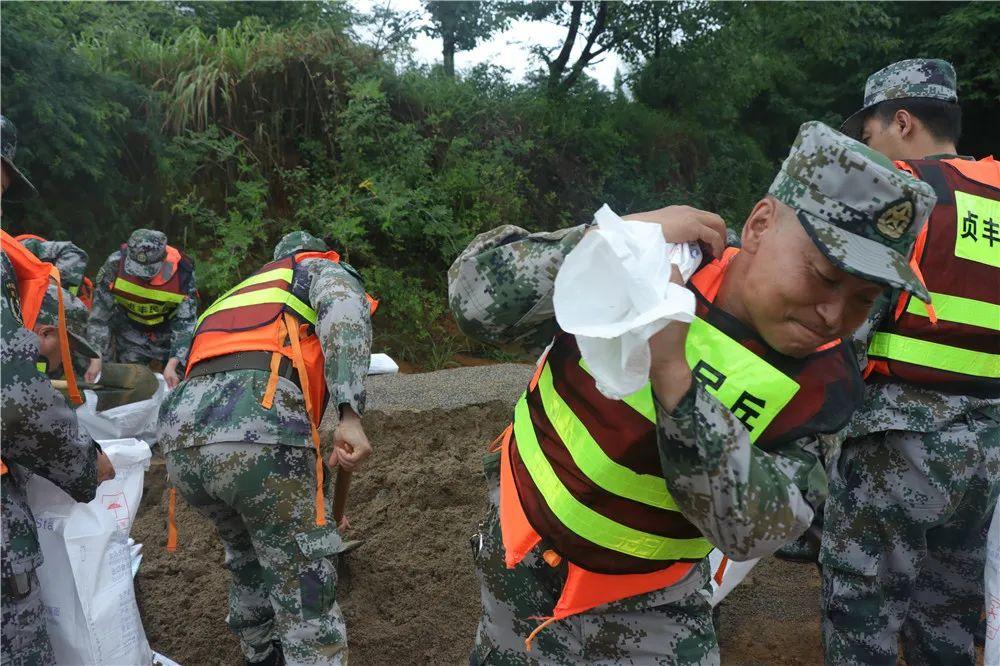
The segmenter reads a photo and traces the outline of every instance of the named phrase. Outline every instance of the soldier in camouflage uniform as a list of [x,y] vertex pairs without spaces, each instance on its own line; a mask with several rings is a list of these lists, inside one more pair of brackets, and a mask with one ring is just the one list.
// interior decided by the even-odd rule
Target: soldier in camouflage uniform
[[[0,642],[0,660],[3,664],[40,666],[55,664],[35,571],[42,563],[34,519],[23,495],[24,474],[30,471],[49,479],[78,501],[92,500],[99,482],[114,475],[109,462],[86,433],[78,427],[76,415],[65,400],[36,368],[39,346],[37,336],[23,327],[15,271],[5,251],[0,253],[0,417],[1,439],[3,444],[0,483],[0,513],[2,541],[2,638]],[[17,179],[28,182],[18,171],[8,168],[14,153],[8,120],[0,116],[4,137],[2,191]],[[22,192],[31,186],[22,184]]]
[[[896,664],[901,637],[907,664],[975,664],[974,637],[982,613],[986,534],[1000,488],[1000,399],[995,392],[970,395],[941,384],[918,383],[874,372],[869,378],[864,406],[856,414],[841,452],[829,461],[830,496],[827,502],[820,560],[823,573],[823,630],[827,664]],[[940,60],[908,60],[892,64],[868,78],[862,110],[850,117],[843,128],[895,160],[954,159],[960,124],[955,73],[950,64]],[[876,331],[891,330],[898,292],[883,299],[856,338],[863,357]],[[960,261],[952,256],[935,264],[940,270]],[[1000,328],[1000,318],[993,304],[993,337]],[[933,295],[942,317],[945,296]],[[938,205],[954,199],[954,193],[945,191]],[[902,108],[918,121],[896,116]],[[923,269],[929,285],[936,277]],[[973,265],[965,263],[958,268],[965,273]]]
[[93,308],[90,315],[87,337],[101,353],[105,360],[123,363],[144,363],[162,371],[170,387],[175,387],[183,372],[196,322],[198,301],[193,264],[188,271],[181,266],[181,290],[185,297],[162,324],[150,326],[141,324],[129,317],[124,307],[117,303],[111,289],[122,265],[127,274],[148,280],[160,273],[168,247],[166,237],[162,232],[138,228],[130,237],[125,250],[126,255],[122,263],[122,250],[116,251],[109,256],[98,272],[96,281]]
[[[169,478],[186,500],[215,524],[226,551],[225,565],[232,575],[228,624],[240,640],[248,663],[268,664],[339,664],[347,662],[346,629],[336,597],[336,558],[343,545],[335,525],[317,526],[314,517],[316,462],[302,390],[282,375],[269,409],[261,405],[270,374],[266,370],[234,369],[185,379],[168,397],[160,411],[159,442],[166,456]],[[365,406],[364,380],[370,363],[371,326],[369,308],[357,273],[347,264],[306,257],[295,271],[294,293],[308,294],[308,304],[316,313],[314,329],[321,345],[329,403],[340,415],[328,464],[352,469],[372,451],[359,421]],[[308,251],[327,252],[326,243],[302,231],[286,235],[274,249],[275,260]]]
[[[57,292],[59,288],[54,283],[49,286],[36,322],[35,331],[39,338],[40,368],[51,379],[59,379],[65,376],[59,344],[59,326]],[[74,368],[80,370],[87,367],[91,360],[99,357],[98,352],[90,345],[85,336],[87,319],[89,312],[82,301],[63,288],[64,315]]]
[[[744,229],[744,249],[766,216],[776,224],[769,259],[735,258],[717,301],[720,308],[747,317],[737,305],[757,299],[756,330],[774,348],[799,357],[859,326],[885,284],[901,287],[928,298],[903,257],[935,199],[929,187],[899,173],[881,156],[819,123],[806,123],[766,197],[754,207]],[[825,480],[816,437],[793,440],[765,451],[750,445],[747,427],[698,382],[694,382],[683,353],[687,327],[673,323],[651,340],[651,381],[657,401],[656,428],[660,460],[669,491],[684,516],[713,544],[737,561],[763,556],[798,536],[811,524],[814,508],[825,496]],[[712,664],[720,661],[711,615],[707,558],[672,586],[627,598],[554,622],[538,634],[529,653],[524,638],[551,612],[566,579],[566,566],[545,562],[539,545],[510,570],[506,567],[499,513],[499,461],[496,453],[486,459],[490,507],[479,534],[472,540],[483,608],[471,664],[561,663]],[[509,224],[478,236],[453,264],[449,276],[450,306],[462,330],[480,341],[538,351],[558,333],[552,302],[553,283],[564,259],[588,232],[588,224],[549,233],[532,233]],[[674,207],[633,217],[660,223],[669,242],[711,239],[717,257],[725,234],[696,210]],[[802,337],[786,312],[766,311],[770,302],[789,302],[791,290],[797,290],[801,314],[824,332]],[[911,203],[909,226],[891,238],[876,229],[888,207],[904,200]],[[820,278],[796,264],[812,252],[832,273]]]

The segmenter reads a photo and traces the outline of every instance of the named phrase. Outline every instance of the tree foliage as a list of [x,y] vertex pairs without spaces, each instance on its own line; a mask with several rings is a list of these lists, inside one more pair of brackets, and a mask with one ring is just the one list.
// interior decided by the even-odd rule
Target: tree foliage
[[[384,33],[366,45],[352,36],[360,19],[338,3],[9,3],[4,6],[2,72],[5,112],[22,134],[18,160],[43,195],[30,203],[4,206],[4,228],[75,240],[91,253],[93,267],[139,226],[159,228],[198,261],[199,286],[207,301],[266,261],[280,235],[301,227],[328,239],[365,276],[367,289],[384,303],[375,317],[377,344],[406,360],[431,366],[472,345],[447,324],[445,273],[453,258],[477,234],[504,223],[549,230],[586,221],[603,202],[622,212],[683,202],[717,211],[735,227],[767,185],[801,121],[817,118],[836,125],[859,105],[865,76],[895,59],[916,56],[946,57],[958,68],[966,120],[965,150],[980,155],[999,146],[995,120],[1000,79],[995,62],[998,10],[988,3],[806,3],[711,3],[689,0],[677,3],[514,3],[475,11],[503,11],[506,17],[560,22],[567,29],[577,11],[576,49],[552,51],[541,80],[515,84],[497,67],[479,66],[459,77],[441,77],[420,66],[398,67],[390,52],[413,30],[412,17],[374,16]],[[625,81],[635,99],[598,88],[586,68],[612,47],[632,65]],[[456,27],[455,49],[466,48],[501,23],[497,17]]]

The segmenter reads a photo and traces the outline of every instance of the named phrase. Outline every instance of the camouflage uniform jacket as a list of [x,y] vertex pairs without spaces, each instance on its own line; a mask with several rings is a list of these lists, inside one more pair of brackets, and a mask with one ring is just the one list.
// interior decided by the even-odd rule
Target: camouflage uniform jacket
[[[812,520],[813,508],[825,499],[826,479],[820,459],[819,443],[813,438],[791,442],[765,452],[751,445],[748,432],[738,419],[695,382],[673,412],[657,407],[657,432],[660,456],[670,492],[684,514],[709,540],[733,559],[742,560],[767,555],[805,531]],[[537,352],[543,349],[557,331],[552,300],[553,281],[564,259],[584,235],[585,225],[548,233],[531,233],[508,224],[478,236],[451,266],[449,277],[449,303],[461,329],[476,340]]]
[[[259,370],[235,370],[185,380],[169,395],[160,412],[158,441],[164,453],[183,448],[223,442],[240,442],[311,447],[311,430],[301,390],[289,379],[280,378],[271,409],[264,409],[260,404],[270,373]],[[309,303],[317,313],[315,330],[322,345],[330,406],[348,405],[360,415],[365,407],[365,378],[370,364],[371,324],[369,309],[361,283],[349,266],[318,259],[306,259],[300,265],[304,270],[296,271],[296,280],[308,280]],[[306,291],[297,284],[293,287],[300,293]]]
[[121,250],[110,255],[98,272],[94,287],[94,301],[87,328],[87,338],[106,360],[111,360],[112,338],[116,338],[115,344],[120,347],[124,345],[139,349],[151,347],[150,332],[170,343],[166,344],[155,346],[169,349],[168,357],[177,357],[183,366],[186,362],[197,320],[198,297],[194,270],[190,275],[186,284],[182,282],[181,287],[187,295],[166,322],[151,328],[145,327],[133,321],[125,314],[125,310],[116,303],[110,291],[110,284],[116,277],[121,258]]
[[64,398],[36,368],[38,341],[35,334],[23,328],[13,268],[6,254],[0,252],[0,279],[2,286],[0,297],[0,388],[0,422],[3,460],[10,470],[0,478],[0,518],[2,522],[3,576],[25,573],[38,567],[42,562],[33,515],[25,502],[21,480],[24,471],[30,471],[52,481],[77,501],[93,500],[97,486],[96,449],[92,439],[78,425],[76,415]]
[[59,271],[62,286],[67,289],[81,286],[88,261],[88,254],[81,248],[72,242],[68,241],[40,241],[36,239],[27,239],[21,242],[30,252],[43,261],[53,264]]

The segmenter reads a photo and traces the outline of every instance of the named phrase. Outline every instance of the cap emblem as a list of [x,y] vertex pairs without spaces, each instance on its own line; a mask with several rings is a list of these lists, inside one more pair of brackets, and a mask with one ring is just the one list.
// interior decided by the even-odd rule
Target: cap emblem
[[914,218],[914,205],[910,199],[902,199],[887,206],[876,218],[876,228],[880,234],[891,240],[897,240],[905,233],[912,223]]

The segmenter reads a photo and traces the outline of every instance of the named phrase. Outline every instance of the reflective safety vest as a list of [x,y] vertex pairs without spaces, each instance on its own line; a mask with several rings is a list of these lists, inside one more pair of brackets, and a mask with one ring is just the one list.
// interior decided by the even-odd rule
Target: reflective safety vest
[[84,403],[78,387],[71,357],[59,271],[54,265],[40,260],[23,245],[5,231],[0,230],[0,246],[11,262],[16,278],[23,325],[28,330],[34,329],[46,293],[50,284],[54,283],[61,288],[56,290],[58,301],[58,331],[61,357],[67,382],[67,393],[72,404],[79,405]]
[[894,319],[875,333],[868,348],[869,372],[954,393],[997,395],[1000,390],[1000,162],[988,157],[978,161],[956,159],[899,161],[896,165],[931,185],[937,194],[937,203],[915,244],[911,264],[924,279],[932,298],[933,314],[905,292],[897,303]]
[[[203,312],[198,321],[188,361],[187,376],[196,369],[198,364],[213,358],[240,352],[271,351],[270,378],[260,403],[267,409],[271,408],[279,377],[278,370],[283,357],[292,362],[298,376],[310,422],[316,459],[316,525],[322,525],[326,522],[323,498],[323,467],[318,429],[326,399],[326,386],[322,348],[314,329],[318,314],[309,303],[308,280],[295,280],[303,260],[320,259],[339,263],[339,254],[331,252],[300,252],[269,263],[225,293]],[[378,303],[368,295],[371,312]]]
[[[85,304],[88,309],[92,309],[93,301],[93,283],[88,277],[84,276],[80,285],[70,285],[65,288],[72,294],[77,297]],[[21,234],[15,237],[15,240],[22,243],[28,240],[35,240],[46,243],[46,239],[35,234]]]
[[122,244],[120,251],[120,259],[117,272],[108,288],[115,300],[125,311],[129,318],[139,324],[150,327],[159,325],[173,315],[179,305],[188,296],[183,286],[193,269],[193,262],[174,247],[167,245],[166,254],[159,273],[150,280],[127,274],[124,267],[126,256],[127,244]]
[[[573,335],[559,334],[540,362],[527,391],[516,404],[513,422],[501,444],[500,519],[507,568],[513,568],[532,550],[539,547],[551,565],[567,560],[566,581],[551,620],[566,617],[614,601],[667,587],[681,580],[713,547],[683,515],[667,489],[658,452],[655,403],[650,385],[618,401],[602,396],[588,372]],[[839,430],[862,401],[863,387],[857,361],[849,345],[838,340],[799,360],[777,353],[747,326],[712,305],[727,267],[739,250],[729,249],[721,259],[702,267],[689,283],[697,298],[696,316],[688,333],[686,353],[694,378],[747,426],[751,440],[764,449],[796,438]]]

